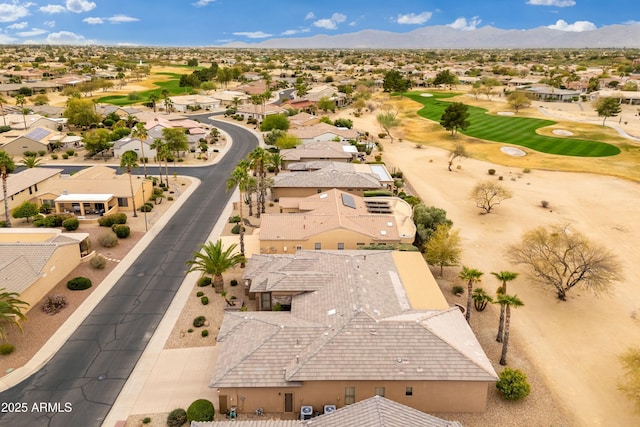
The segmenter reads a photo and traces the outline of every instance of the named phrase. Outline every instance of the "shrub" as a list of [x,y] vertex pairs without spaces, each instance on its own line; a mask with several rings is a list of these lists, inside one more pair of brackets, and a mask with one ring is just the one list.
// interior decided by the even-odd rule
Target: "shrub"
[[233,287],[238,285],[238,281],[236,279],[232,279],[230,282],[230,285]]
[[179,408],[171,411],[167,418],[167,427],[179,427],[187,422],[187,413],[183,408]]
[[164,192],[163,188],[159,187],[154,187],[153,190],[153,195],[156,196],[162,196]]
[[238,223],[242,220],[241,219],[239,215],[237,215],[229,217],[229,223]]
[[196,293],[196,297],[202,297],[204,294],[204,292],[200,291],[199,291]]
[[495,169],[488,169],[488,174],[491,175],[495,175],[496,171]]
[[506,368],[499,374],[499,379],[495,386],[506,400],[521,400],[530,394],[530,386],[524,373],[518,369]]
[[191,329],[190,327],[187,331],[188,333],[192,333],[193,331],[192,327]]
[[85,277],[75,277],[67,282],[67,288],[70,290],[84,290],[89,288],[93,285],[92,284],[91,280]]
[[378,136],[378,138],[382,139],[386,137],[388,135],[385,133],[379,133]]
[[68,149],[64,152],[69,156],[73,156],[75,154],[75,150],[73,149]]
[[102,247],[109,248],[115,247],[118,243],[118,238],[116,234],[112,231],[107,231],[103,233],[98,237],[98,241]]
[[140,207],[140,211],[143,212],[150,212],[153,208],[153,206],[145,203],[144,205]]
[[[234,226],[231,230],[231,233],[234,234],[238,234],[240,233],[240,229],[241,225],[239,223],[235,225]],[[244,231],[247,229],[244,227],[242,227],[243,231]]]
[[151,423],[151,418],[149,417],[145,417],[142,421],[143,424],[147,424]]
[[168,201],[172,201],[175,199],[171,196],[170,196],[168,197],[167,198]]
[[46,153],[46,151],[44,150],[39,150],[38,152],[38,156],[43,157]]
[[6,220],[2,220],[1,222],[0,220],[0,228],[7,228],[7,224]]
[[113,230],[115,234],[118,238],[125,238],[129,237],[130,233],[130,227],[126,225],[122,224],[117,224],[113,226]]
[[213,403],[208,400],[204,399],[198,399],[191,404],[187,410],[187,420],[190,424],[193,421],[213,421],[215,413],[214,407]]
[[39,212],[43,214],[49,214],[51,211],[51,206],[48,204],[44,204],[39,208]]
[[544,208],[548,208],[549,204],[549,202],[545,200],[542,200],[541,202],[541,206]]
[[58,159],[58,155],[56,154],[51,154],[51,158],[52,160],[56,160]]
[[91,267],[95,268],[96,269],[101,270],[105,268],[107,264],[107,259],[103,256],[98,254],[91,259],[90,262]]
[[503,176],[499,176],[498,178],[501,182],[504,178]]
[[111,227],[115,224],[125,224],[127,220],[127,215],[124,213],[117,213],[115,214],[106,215],[98,219],[98,225],[106,227]]
[[23,154],[24,157],[36,157],[37,155],[37,153],[33,151],[24,151]]
[[196,327],[201,327],[205,325],[206,320],[205,316],[197,316],[193,321],[193,326]]
[[15,346],[11,344],[7,343],[0,345],[0,354],[3,355],[8,355],[12,353],[15,349]]
[[201,303],[204,305],[208,305],[209,301],[208,297],[206,296],[202,296],[201,299]]
[[75,218],[69,218],[65,220],[62,222],[62,226],[68,231],[74,231],[78,229],[79,225],[80,224],[78,219],[74,217]]
[[47,314],[52,315],[56,314],[62,310],[67,304],[66,298],[62,295],[57,294],[53,295],[49,294],[45,299],[41,305],[41,310]]
[[529,173],[532,171],[528,168],[524,168],[526,169],[523,169],[523,173]]
[[464,287],[459,285],[456,285],[452,287],[452,293],[456,295],[462,294],[464,291]]
[[212,282],[212,281],[211,277],[205,276],[204,276],[200,278],[197,283],[197,286],[202,287],[209,286]]
[[66,153],[64,153],[61,155],[63,159],[68,159],[69,157],[70,156]]
[[203,337],[207,337],[209,335],[209,331],[205,329],[206,330],[202,330],[201,332],[201,336]]

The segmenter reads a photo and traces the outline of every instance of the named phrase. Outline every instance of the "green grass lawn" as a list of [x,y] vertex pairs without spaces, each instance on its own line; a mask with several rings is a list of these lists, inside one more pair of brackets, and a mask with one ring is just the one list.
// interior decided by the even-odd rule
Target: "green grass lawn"
[[161,93],[164,88],[169,92],[169,95],[183,95],[192,93],[192,88],[179,86],[179,81],[181,74],[173,73],[156,73],[159,75],[168,76],[170,80],[159,82],[155,82],[154,85],[158,86],[158,89],[152,89],[145,91],[137,92],[137,99],[130,99],[128,95],[115,95],[102,97],[98,99],[98,103],[106,103],[121,106],[125,106],[140,103],[144,103],[149,102],[149,96],[154,92],[159,98],[158,102],[161,103]]
[[[566,137],[553,137],[536,134],[537,129],[555,124],[555,121],[531,118],[507,116],[496,116],[487,114],[487,110],[479,107],[468,106],[470,126],[464,131],[459,131],[468,136],[480,139],[526,147],[544,153],[569,156],[592,157],[614,156],[620,153],[620,149],[613,145],[598,141]],[[423,97],[417,92],[407,93],[405,96],[425,106],[417,112],[420,116],[439,123],[442,115],[449,102],[442,100],[457,95],[448,93],[444,94],[434,92],[432,97]]]

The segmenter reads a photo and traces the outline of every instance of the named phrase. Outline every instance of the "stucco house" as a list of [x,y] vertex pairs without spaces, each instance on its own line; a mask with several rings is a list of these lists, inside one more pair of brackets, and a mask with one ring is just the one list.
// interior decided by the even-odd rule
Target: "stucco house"
[[[61,179],[61,174],[64,169],[44,168],[38,168],[28,168],[16,174],[10,174],[7,178],[7,191],[9,212],[26,201],[32,201],[37,194],[46,190],[51,182]],[[4,196],[3,192],[0,192],[0,221],[4,218],[5,211]]]
[[351,140],[357,140],[359,137],[359,133],[353,129],[340,128],[326,123],[316,123],[318,124],[289,129],[288,133],[295,136],[301,140],[304,144],[314,142],[321,142],[336,141],[338,138],[340,142],[347,142]]
[[[157,150],[151,147],[154,143],[154,139],[150,138],[141,141],[141,139],[126,137],[114,142],[113,150],[115,158],[120,158],[122,154],[128,151],[134,151],[138,156],[139,162],[141,162],[142,157],[145,157],[151,160],[155,159],[157,155]],[[142,153],[144,150],[144,156]]]
[[195,94],[197,95],[190,95],[174,96],[170,97],[173,110],[177,112],[188,112],[191,110],[203,109],[209,111],[213,110],[221,106],[221,101],[211,96],[201,95]]
[[290,149],[285,149],[280,151],[283,167],[285,168],[292,163],[305,162],[321,160],[326,160],[336,162],[350,162],[354,157],[352,150],[352,146],[343,144],[338,142],[309,142]]
[[262,214],[259,235],[261,253],[294,253],[299,250],[337,249],[341,250],[358,249],[364,245],[413,244],[416,228],[412,218],[413,208],[402,199],[394,197],[359,197],[333,188],[325,192],[306,197],[283,197],[279,199],[280,213]]
[[341,408],[378,395],[423,412],[482,412],[486,410],[488,389],[497,379],[496,373],[459,309],[448,305],[420,253],[389,251],[301,251],[293,255],[254,255],[248,263],[244,278],[245,285],[258,302],[259,312],[227,312],[217,338],[219,350],[210,387],[217,390],[219,412],[234,405],[239,412],[253,413],[259,407],[266,412],[299,413],[304,404],[317,409],[329,404]]

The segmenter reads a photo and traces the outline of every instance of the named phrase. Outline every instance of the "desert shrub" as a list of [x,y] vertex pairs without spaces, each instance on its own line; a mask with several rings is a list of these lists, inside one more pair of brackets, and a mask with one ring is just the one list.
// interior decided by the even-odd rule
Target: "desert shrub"
[[530,386],[524,373],[518,369],[506,368],[499,374],[499,379],[495,386],[506,400],[521,400],[530,394]]
[[544,208],[548,208],[549,204],[549,202],[545,200],[542,200],[541,202],[541,206]]
[[93,285],[92,284],[91,280],[85,277],[75,277],[67,282],[67,288],[70,290],[84,290],[89,288]]
[[24,157],[36,157],[37,155],[37,153],[33,151],[24,151],[23,154]]
[[229,223],[238,223],[242,220],[241,219],[239,215],[237,215],[229,217]]
[[179,427],[187,422],[187,414],[185,410],[181,408],[171,410],[167,418],[167,427]]
[[8,355],[12,353],[15,349],[15,346],[11,344],[7,343],[0,345],[0,354],[3,355]]
[[73,149],[67,149],[65,153],[69,156],[73,156],[75,154],[75,150]]
[[71,218],[75,218],[70,214],[55,214],[44,217],[34,218],[34,225],[38,227],[50,227],[48,228],[58,227],[62,226],[64,221]]
[[39,150],[38,152],[38,156],[43,157],[46,153],[46,151],[44,150]]
[[208,400],[204,399],[198,399],[191,404],[187,410],[187,420],[190,424],[193,421],[213,421],[215,413],[214,407],[213,403]]
[[158,196],[159,196],[163,195],[164,191],[163,188],[158,187],[154,187],[153,190],[153,195]]
[[503,176],[499,176],[498,178],[501,182],[504,178]]
[[231,287],[232,286],[236,286],[238,285],[238,281],[236,279],[232,279],[230,282]]
[[464,292],[464,287],[459,285],[456,285],[452,287],[452,293],[456,295],[461,294]]
[[393,196],[393,192],[386,190],[366,190],[362,193],[364,197],[375,197],[386,196],[390,197]]
[[201,332],[201,336],[203,337],[207,337],[209,335],[209,331],[205,329],[206,330],[202,330]]
[[382,139],[386,137],[388,135],[385,133],[379,133],[378,136],[378,138]]
[[74,217],[75,218],[69,218],[65,220],[62,222],[62,226],[68,231],[74,231],[78,229],[79,225],[80,224],[78,219]]
[[495,169],[488,169],[488,174],[491,175],[495,175],[496,171]]
[[205,276],[204,276],[200,278],[197,283],[197,286],[202,287],[209,286],[212,282],[212,281],[211,277]]
[[187,331],[188,333],[192,333],[194,330],[191,328],[190,327]]
[[168,201],[172,201],[175,199],[171,196],[170,196],[168,197],[167,198]]
[[96,269],[101,270],[105,268],[107,264],[107,259],[103,256],[98,254],[91,259],[90,262],[91,267],[95,268]]
[[201,299],[201,303],[204,305],[208,305],[209,301],[208,297],[206,296],[202,296]]
[[6,220],[2,220],[1,222],[0,220],[0,228],[7,228],[7,224]]
[[64,153],[61,155],[63,159],[68,159],[69,157],[70,156],[66,153]]
[[521,172],[525,173],[529,173],[532,171],[528,168],[526,168]]
[[45,313],[51,315],[57,314],[59,312],[68,305],[66,299],[63,295],[53,294],[49,294],[45,299],[41,305],[41,310]]
[[204,294],[204,292],[200,291],[199,290],[196,294],[197,297],[202,297]]
[[51,158],[52,160],[56,160],[58,159],[58,155],[56,154],[51,154]]
[[205,325],[206,320],[205,316],[199,316],[194,319],[193,324],[194,327],[201,327]]
[[43,204],[39,209],[39,212],[43,214],[49,214],[51,211],[51,206],[47,204]]
[[[234,234],[239,234],[240,232],[240,227],[242,226],[238,223],[239,224],[234,225],[232,229],[231,228],[231,233]],[[244,226],[242,228],[244,232],[247,229]]]
[[145,417],[142,421],[143,424],[147,424],[151,423],[151,418],[149,417]]
[[115,214],[106,215],[98,219],[98,225],[106,227],[111,227],[115,224],[125,224],[127,220],[127,215],[124,213],[117,213]]
[[98,237],[98,241],[102,247],[109,248],[115,247],[118,243],[118,238],[116,234],[112,231],[107,231],[103,233]]
[[125,238],[129,237],[130,233],[130,227],[126,225],[122,224],[117,224],[113,226],[113,231],[118,238]]

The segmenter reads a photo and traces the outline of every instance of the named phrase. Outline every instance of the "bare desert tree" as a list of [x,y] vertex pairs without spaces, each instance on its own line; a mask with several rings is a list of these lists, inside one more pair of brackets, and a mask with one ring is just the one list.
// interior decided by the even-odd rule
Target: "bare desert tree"
[[452,167],[453,163],[456,158],[460,158],[461,159],[468,156],[465,147],[462,143],[457,143],[450,152],[449,158],[448,169],[450,171],[452,171]]
[[394,139],[390,131],[400,125],[400,121],[397,116],[398,116],[398,111],[387,111],[377,115],[376,118],[379,124],[384,130],[390,138],[390,143],[393,143]]
[[508,255],[511,261],[528,267],[534,278],[543,284],[553,286],[559,299],[565,301],[567,292],[574,287],[580,285],[596,294],[609,291],[615,282],[622,279],[621,265],[617,257],[607,249],[589,240],[586,236],[566,226],[560,226],[556,225],[549,228],[538,227],[525,233],[520,243],[512,246],[508,250]]
[[483,209],[486,213],[490,213],[492,209],[503,201],[512,197],[512,193],[497,182],[489,181],[485,181],[477,184],[473,189],[470,196],[476,203],[476,207]]

